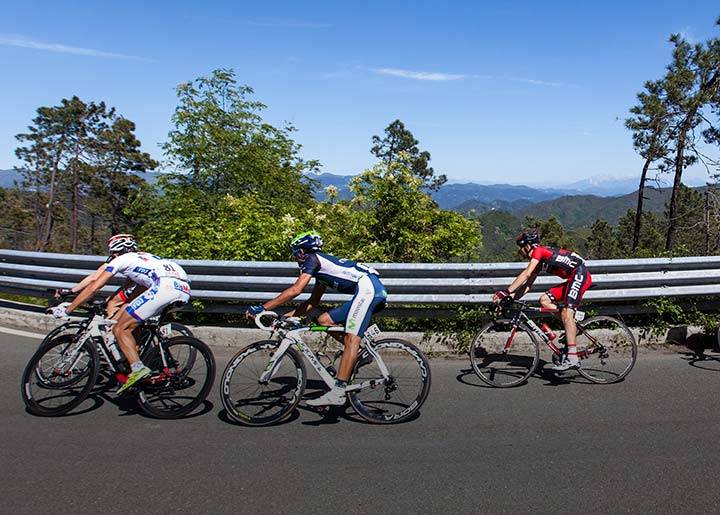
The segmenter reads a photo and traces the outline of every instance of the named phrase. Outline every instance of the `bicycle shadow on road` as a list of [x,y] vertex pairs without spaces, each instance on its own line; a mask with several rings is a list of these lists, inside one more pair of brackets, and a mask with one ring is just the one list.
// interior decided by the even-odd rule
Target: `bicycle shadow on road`
[[[568,384],[593,384],[592,382],[579,375],[575,372],[570,372],[574,375],[562,375],[546,368],[550,363],[540,358],[536,371],[526,381],[516,386],[509,388],[517,388],[525,386],[534,379],[539,379],[547,382],[542,386],[553,386],[555,387]],[[479,388],[501,389],[485,383],[480,379],[472,368],[462,369],[456,377],[457,381],[463,384]]]
[[[713,372],[720,372],[720,355],[717,354],[717,337],[713,335],[698,333],[689,336],[686,340],[684,345],[688,348],[688,352],[678,352],[682,359],[687,361],[690,366],[700,369]],[[714,353],[712,355],[707,354],[708,350]]]
[[[135,415],[155,420],[161,420],[161,418],[151,416],[138,407],[138,402],[137,395],[132,393],[118,396],[114,395],[113,388],[118,386],[116,382],[110,377],[103,375],[101,382],[100,377],[93,390],[88,398],[99,401],[99,405],[93,408],[95,410],[107,402],[118,408],[121,413],[117,416],[131,416]],[[206,399],[196,410],[189,414],[176,418],[179,419],[189,419],[201,416],[213,410],[214,404],[210,401]],[[175,418],[169,417],[168,420]]]

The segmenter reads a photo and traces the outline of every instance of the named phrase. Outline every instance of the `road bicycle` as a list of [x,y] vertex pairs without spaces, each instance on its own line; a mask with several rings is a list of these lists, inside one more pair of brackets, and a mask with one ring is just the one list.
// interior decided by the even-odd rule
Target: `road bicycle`
[[[159,316],[149,318],[144,324],[139,325],[133,333],[137,342],[139,354],[142,355],[146,344],[155,336],[156,330],[159,325]],[[38,346],[39,349],[49,341],[54,339],[63,334],[77,334],[82,328],[82,322],[79,320],[68,320],[54,328],[46,335]],[[191,329],[183,324],[175,321],[170,321],[170,334],[165,335],[165,337],[176,336],[193,336]],[[50,304],[51,307],[60,303],[71,299],[75,295],[62,295],[54,298],[54,302]],[[101,358],[103,358],[103,354],[101,348],[97,348]],[[57,289],[48,289],[48,293],[55,293]],[[115,322],[109,321],[108,325]],[[167,332],[167,326],[163,330]]]
[[[306,386],[307,376],[303,355],[329,389],[335,385],[334,365],[325,366],[305,342],[303,337],[308,333],[344,333],[344,326],[301,325],[299,318],[278,318],[277,313],[265,311],[254,318],[258,327],[271,332],[271,339],[256,342],[238,351],[228,364],[222,375],[221,400],[229,418],[244,425],[263,426],[278,423],[290,416],[300,402]],[[388,424],[406,421],[417,414],[427,397],[431,382],[431,373],[427,358],[415,345],[397,338],[376,339],[381,330],[373,324],[365,332],[349,386],[346,391],[349,403],[361,418],[371,423]],[[261,322],[266,316],[272,320],[267,326]],[[343,353],[337,352],[335,360]]]
[[[545,344],[551,352],[553,364],[560,364],[568,353],[564,333],[555,341],[555,334],[544,324],[540,327],[527,316],[527,312],[559,315],[559,309],[531,307],[526,302],[513,300],[509,307],[503,310],[503,318],[489,322],[473,338],[469,351],[472,368],[483,382],[494,387],[513,387],[524,383],[536,370],[540,362],[540,344]],[[576,311],[577,331],[576,343],[581,364],[576,370],[583,377],[594,383],[609,384],[623,380],[633,368],[637,358],[637,344],[631,331],[618,319],[608,316],[596,316],[584,319],[584,313]]]
[[[28,411],[38,416],[60,416],[70,412],[92,394],[100,376],[107,372],[111,383],[123,384],[131,370],[114,342],[106,339],[107,327],[116,321],[104,318],[105,302],[97,301],[90,304],[87,317],[78,323],[76,332],[61,332],[43,342],[29,361],[22,376],[21,394]],[[204,402],[212,387],[215,374],[215,361],[212,353],[205,343],[191,336],[172,336],[172,323],[166,321],[168,315],[180,306],[172,305],[164,309],[160,316],[145,322],[143,331],[144,339],[139,345],[141,359],[152,371],[150,375],[131,390],[136,391],[140,409],[155,418],[178,418],[189,414]]]

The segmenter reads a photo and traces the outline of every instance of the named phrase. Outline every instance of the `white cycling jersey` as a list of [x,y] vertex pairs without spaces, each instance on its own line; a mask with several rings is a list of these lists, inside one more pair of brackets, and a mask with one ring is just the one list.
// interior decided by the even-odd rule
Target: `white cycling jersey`
[[111,260],[106,266],[105,271],[110,272],[114,275],[119,274],[140,285],[149,288],[157,285],[161,278],[170,278],[186,282],[188,282],[188,277],[185,271],[177,264],[173,262],[145,252],[129,252],[121,255]]

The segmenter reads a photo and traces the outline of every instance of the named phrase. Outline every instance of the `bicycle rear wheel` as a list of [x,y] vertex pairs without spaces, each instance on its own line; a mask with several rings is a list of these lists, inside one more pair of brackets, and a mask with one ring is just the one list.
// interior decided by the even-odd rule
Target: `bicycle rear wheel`
[[[150,416],[163,419],[179,418],[189,414],[205,401],[212,387],[215,376],[215,360],[210,348],[202,341],[193,337],[179,336],[163,341],[161,348],[156,347],[145,363],[152,371],[151,375],[140,384],[139,403],[142,410]],[[194,355],[192,368],[187,367],[188,355]]]
[[90,394],[97,380],[99,361],[95,342],[88,338],[81,346],[72,335],[62,335],[45,343],[38,349],[26,366],[22,379],[21,395],[28,410],[37,416],[59,416],[67,413],[82,403]]
[[595,316],[587,319],[577,324],[577,334],[576,341],[579,354],[582,360],[578,373],[594,383],[609,384],[623,380],[632,369],[637,359],[637,344],[633,335],[623,323],[613,317],[605,316]]
[[487,324],[476,334],[471,343],[469,351],[472,368],[480,379],[485,383],[491,386],[501,388],[513,387],[522,384],[533,374],[539,363],[539,348],[536,338],[528,328],[523,325],[514,328],[509,320],[498,320]]
[[306,384],[306,371],[302,359],[294,349],[289,347],[278,363],[272,377],[266,382],[260,382],[260,376],[266,369],[280,343],[274,340],[267,340],[254,343],[242,349],[230,360],[222,375],[221,400],[229,418],[241,424],[252,426],[264,426],[278,423],[289,416],[299,403]]
[[375,353],[379,355],[389,373],[389,378],[385,379],[377,359],[366,349],[362,351],[354,368],[352,384],[359,384],[376,380],[374,385],[358,390],[348,392],[348,400],[357,413],[368,422],[382,424],[400,423],[407,420],[419,410],[427,398],[431,383],[431,375],[429,363],[426,357],[414,344],[398,339],[383,339],[372,344]]

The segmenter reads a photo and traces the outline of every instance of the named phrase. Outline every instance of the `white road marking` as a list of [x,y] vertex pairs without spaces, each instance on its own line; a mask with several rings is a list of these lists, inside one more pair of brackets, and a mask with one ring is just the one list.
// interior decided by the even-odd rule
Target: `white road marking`
[[44,334],[36,333],[13,329],[2,327],[0,327],[0,333],[4,333],[18,336],[43,339],[45,336]]

